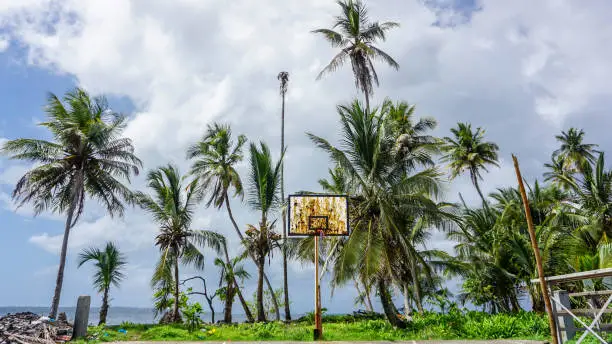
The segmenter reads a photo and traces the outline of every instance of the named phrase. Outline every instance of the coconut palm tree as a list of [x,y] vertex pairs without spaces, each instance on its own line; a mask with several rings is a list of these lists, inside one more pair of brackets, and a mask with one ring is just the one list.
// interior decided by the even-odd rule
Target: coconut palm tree
[[[243,159],[242,149],[247,140],[246,136],[240,134],[235,142],[233,139],[231,129],[228,125],[215,123],[208,126],[206,133],[200,141],[190,147],[187,152],[187,158],[193,161],[189,175],[198,176],[203,191],[207,196],[206,206],[209,207],[213,205],[218,209],[225,206],[236,233],[242,243],[246,243],[245,238],[234,218],[228,194],[233,190],[233,195],[238,197],[242,200],[244,196],[244,191],[242,181],[236,167]],[[276,320],[280,320],[280,311],[277,298],[273,297],[272,299],[275,310]],[[268,277],[264,273],[264,280],[271,295],[275,295]],[[254,256],[249,252],[251,259],[257,264]]]
[[119,287],[120,282],[125,278],[124,269],[127,264],[125,257],[112,242],[108,242],[103,250],[93,247],[83,250],[79,255],[78,267],[90,261],[94,261],[95,271],[93,283],[98,292],[103,294],[102,303],[99,316],[99,326],[106,323],[109,306],[109,292],[111,285]]
[[373,83],[378,87],[379,81],[374,65],[374,60],[381,60],[395,69],[399,69],[399,64],[388,54],[376,46],[377,41],[385,41],[387,31],[400,25],[394,22],[377,23],[369,20],[367,7],[359,0],[342,0],[337,2],[341,9],[341,14],[337,16],[331,29],[318,29],[311,32],[323,35],[333,48],[340,48],[341,50],[319,74],[317,79],[321,79],[323,75],[334,72],[349,60],[352,68],[356,87],[363,92],[365,97],[366,109],[369,109],[370,96],[373,92]]
[[[287,259],[287,248],[288,244],[287,239],[286,208],[284,204],[282,207],[283,243],[283,280],[285,316],[286,322],[291,320],[289,296],[288,278]],[[287,90],[289,75],[288,73],[283,71],[278,74],[278,79],[280,82],[280,92],[282,100],[281,123],[281,151],[285,151],[284,134],[285,110],[285,98]],[[281,166],[281,199],[283,203],[285,202],[284,185],[284,162]]]
[[237,294],[242,304],[249,323],[253,321],[252,315],[241,292],[238,280],[244,280],[250,278],[250,274],[240,264],[247,256],[246,252],[229,260],[227,256],[225,260],[216,257],[214,264],[220,268],[220,272],[219,287],[223,290],[221,294],[224,302],[224,322],[228,324],[232,322],[232,307],[235,295],[236,297]]
[[595,148],[599,145],[593,144],[589,144],[583,143],[585,133],[582,129],[570,128],[567,132],[563,131],[560,135],[555,136],[556,140],[561,144],[560,148],[553,152],[553,158],[561,158],[564,162],[564,168],[573,171],[579,171],[584,163],[588,162],[592,164],[596,162],[597,158],[594,154],[598,152]]
[[264,143],[260,142],[259,147],[251,142],[250,149],[250,166],[248,202],[252,209],[260,212],[261,216],[258,226],[249,226],[247,244],[247,248],[255,257],[258,270],[257,297],[257,321],[266,321],[263,294],[263,284],[265,264],[265,259],[269,254],[280,237],[273,230],[275,222],[270,220],[271,212],[279,208],[282,203],[279,197],[278,193],[280,186],[280,171],[283,158],[283,153],[278,161],[274,162],[268,146]]
[[406,168],[413,169],[416,165],[427,166],[434,166],[433,155],[438,154],[441,140],[428,133],[437,127],[437,121],[432,117],[415,118],[415,114],[416,107],[404,101],[394,103],[389,99],[385,99],[382,106],[382,112],[388,113],[389,121],[389,127],[397,137],[396,142],[396,150],[403,155],[406,162],[414,164]]
[[21,177],[16,185],[12,195],[19,206],[29,203],[33,203],[35,216],[47,210],[66,215],[64,231],[60,254],[60,260],[50,314],[52,318],[56,318],[61,294],[70,231],[78,221],[83,211],[86,198],[96,199],[101,203],[110,216],[122,216],[124,211],[124,202],[130,202],[132,194],[122,180],[129,181],[130,174],[137,174],[142,162],[134,155],[134,149],[130,139],[120,137],[127,121],[124,116],[112,111],[104,97],[91,97],[85,90],[78,88],[69,92],[61,99],[50,93],[45,111],[48,120],[39,124],[48,129],[52,137],[51,141],[36,139],[17,139],[6,142],[2,148],[2,153],[12,158],[34,163],[34,167]]
[[552,184],[557,186],[565,190],[569,190],[574,179],[575,172],[566,168],[565,158],[558,156],[556,157],[553,155],[550,163],[547,163],[543,166],[549,170],[543,174],[544,180],[552,182]]
[[594,257],[598,255],[599,246],[607,243],[608,238],[612,237],[612,170],[606,170],[605,163],[604,153],[600,153],[595,165],[591,166],[588,162],[584,162],[581,167],[582,177],[572,183],[574,212],[579,220],[579,224],[574,235],[579,240],[578,250],[575,252],[576,258],[584,255],[589,255]]
[[[155,245],[159,247],[161,254],[151,281],[154,286],[160,284],[167,285],[170,277],[172,280],[174,303],[170,321],[177,322],[181,320],[179,308],[179,267],[180,263],[202,269],[204,265],[204,256],[197,247],[208,246],[218,253],[221,252],[222,242],[218,234],[210,231],[192,230],[191,225],[195,208],[203,196],[198,178],[184,184],[185,180],[175,166],[169,164],[150,171],[147,176],[148,187],[153,191],[153,195],[148,195],[142,192],[136,193],[136,199],[143,209],[150,213],[159,226],[159,233],[155,239]],[[172,271],[171,277],[168,274]]]
[[341,146],[335,146],[323,138],[312,134],[308,134],[317,147],[328,153],[332,159],[347,175],[355,192],[351,196],[351,224],[352,232],[333,261],[334,268],[332,282],[335,286],[345,283],[355,276],[362,276],[367,285],[376,285],[387,319],[395,326],[404,327],[405,323],[399,319],[388,288],[395,280],[397,276],[394,272],[393,263],[417,255],[417,250],[407,236],[408,220],[430,215],[432,222],[440,215],[437,204],[431,199],[437,195],[441,175],[435,168],[425,167],[419,172],[406,168],[414,165],[406,161],[407,155],[401,154],[396,148],[398,133],[391,130],[388,112],[382,112],[376,108],[370,111],[365,110],[357,100],[350,104],[338,106],[342,130]]
[[451,179],[456,177],[467,171],[473,184],[482,200],[483,204],[487,204],[486,200],[477,181],[482,179],[481,170],[487,172],[487,165],[499,166],[498,161],[498,147],[495,143],[484,141],[484,135],[485,131],[479,127],[473,132],[470,123],[458,123],[457,128],[451,128],[452,137],[444,137],[445,144],[441,147],[445,153],[441,160],[449,163]]

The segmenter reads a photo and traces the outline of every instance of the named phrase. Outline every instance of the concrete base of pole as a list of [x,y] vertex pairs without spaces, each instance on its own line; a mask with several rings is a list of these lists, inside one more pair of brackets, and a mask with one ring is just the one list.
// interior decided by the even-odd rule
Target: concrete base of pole
[[73,339],[83,338],[87,336],[88,319],[89,317],[91,298],[90,296],[79,296],[75,313],[75,317],[73,331]]

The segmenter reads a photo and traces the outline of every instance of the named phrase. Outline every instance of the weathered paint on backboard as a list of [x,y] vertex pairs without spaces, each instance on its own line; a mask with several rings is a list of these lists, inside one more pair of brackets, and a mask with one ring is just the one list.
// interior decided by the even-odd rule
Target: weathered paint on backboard
[[288,208],[289,226],[288,234],[295,236],[310,236],[318,234],[315,229],[320,229],[324,231],[324,235],[329,236],[343,236],[349,234],[348,217],[348,197],[344,195],[312,195],[290,195]]

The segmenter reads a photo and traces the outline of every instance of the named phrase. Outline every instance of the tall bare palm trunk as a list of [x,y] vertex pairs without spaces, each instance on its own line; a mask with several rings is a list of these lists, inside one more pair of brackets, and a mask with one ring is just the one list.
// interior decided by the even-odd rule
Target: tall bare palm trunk
[[174,287],[174,304],[173,311],[172,322],[180,322],[181,320],[179,308],[179,299],[180,295],[179,288],[179,268],[178,264],[179,264],[178,256],[175,257],[174,268],[174,276],[175,280]]
[[[283,275],[284,297],[285,318],[286,322],[291,320],[289,296],[288,279],[287,256],[287,230],[284,186],[284,160],[281,164],[281,172],[280,177],[281,181],[280,185],[281,191],[281,198],[283,203],[282,212],[283,240],[283,247],[282,251],[283,257]],[[284,137],[285,104],[286,79],[281,79],[282,106],[281,119],[281,155],[285,148]]]
[[99,319],[99,323],[98,325],[106,324],[106,322],[108,311],[109,306],[108,303],[109,292],[109,288],[108,287],[104,289],[104,290],[101,308],[100,307]]
[[60,255],[60,261],[56,280],[56,284],[49,317],[56,320],[58,311],[61,293],[63,282],[67,251],[68,240],[71,227],[71,224],[75,208],[76,205],[73,204],[68,211],[65,228]]
[[[264,272],[263,276],[264,280],[271,295],[276,316],[276,320],[280,320],[280,311],[277,299],[273,289],[269,280],[266,274]],[[233,216],[229,201],[227,194],[225,194],[225,202],[226,206],[230,219],[242,244],[244,241],[244,237],[241,232]],[[259,269],[259,264],[258,260],[253,254],[253,252],[248,251],[249,256],[257,266]],[[262,266],[262,273],[263,271],[263,265]],[[264,259],[264,265],[265,263],[265,257]]]
[[63,283],[64,273],[66,261],[68,241],[71,228],[74,225],[73,220],[74,214],[80,200],[80,191],[83,185],[83,173],[82,170],[77,172],[77,175],[73,183],[71,192],[72,196],[72,202],[69,208],[65,225],[65,229],[60,254],[60,262],[57,276],[55,289],[51,307],[50,318],[55,319],[57,318],[58,311]]

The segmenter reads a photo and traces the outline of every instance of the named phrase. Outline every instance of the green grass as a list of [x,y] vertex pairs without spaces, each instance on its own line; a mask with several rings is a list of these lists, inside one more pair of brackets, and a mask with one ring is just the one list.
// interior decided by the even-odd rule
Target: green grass
[[[601,344],[601,342],[592,335],[590,334],[580,343],[587,344]],[[582,335],[582,332],[578,332],[573,340],[567,342],[567,344],[572,344],[576,343],[577,339]],[[606,334],[602,335],[602,338],[606,339],[608,343],[612,343],[612,334],[608,333],[606,337]]]
[[[428,313],[422,316],[415,316],[406,330],[394,329],[385,319],[359,319],[352,316],[324,316],[324,340],[333,340],[353,341],[447,339],[527,339],[544,340],[549,338],[546,317],[528,312],[492,315],[480,312],[466,312],[454,311],[449,314]],[[306,318],[301,321],[288,324],[274,322],[253,324],[205,325],[201,330],[190,332],[181,325],[146,325],[125,323],[120,326],[101,327],[91,327],[89,333],[93,342],[137,340],[145,341],[247,341],[270,340],[311,341],[313,335],[311,319]],[[119,333],[120,329],[126,330],[127,333]]]

